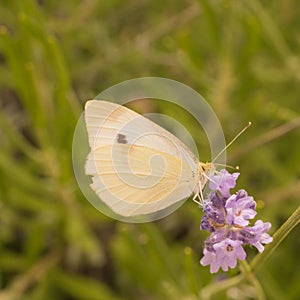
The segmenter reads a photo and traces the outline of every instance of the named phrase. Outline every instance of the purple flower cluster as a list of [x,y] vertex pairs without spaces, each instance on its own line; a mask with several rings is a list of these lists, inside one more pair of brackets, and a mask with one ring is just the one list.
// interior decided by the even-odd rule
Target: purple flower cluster
[[206,200],[204,200],[203,208],[204,214],[201,221],[200,230],[210,230],[211,234],[205,242],[205,247],[203,252],[204,256],[200,262],[203,266],[210,265],[210,273],[216,273],[221,267],[224,271],[228,271],[228,267],[233,268],[237,265],[237,259],[242,260],[246,259],[246,253],[241,245],[248,244],[255,246],[261,253],[264,249],[263,244],[271,243],[272,239],[266,232],[271,228],[271,223],[257,220],[253,226],[249,226],[249,220],[254,218],[256,214],[256,203],[252,197],[248,195],[245,190],[240,190],[235,194],[231,195],[229,190],[235,186],[239,173],[230,174],[224,168],[221,171],[210,176],[209,185],[211,192]]

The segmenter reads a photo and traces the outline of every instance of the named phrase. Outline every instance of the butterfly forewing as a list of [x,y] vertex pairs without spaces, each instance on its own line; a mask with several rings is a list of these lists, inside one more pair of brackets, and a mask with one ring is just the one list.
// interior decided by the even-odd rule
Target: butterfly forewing
[[120,143],[134,144],[143,146],[147,146],[154,149],[160,150],[169,154],[185,160],[193,167],[198,166],[198,159],[189,148],[170,132],[159,126],[150,120],[131,110],[123,106],[111,102],[96,100],[91,100],[86,103],[85,112],[85,119],[88,132],[89,142],[91,149],[97,148],[97,147],[111,144],[119,140]]

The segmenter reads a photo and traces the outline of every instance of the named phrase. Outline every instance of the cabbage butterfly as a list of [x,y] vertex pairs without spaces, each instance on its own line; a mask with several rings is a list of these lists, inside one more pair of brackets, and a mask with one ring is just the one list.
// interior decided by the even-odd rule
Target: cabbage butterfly
[[194,194],[194,200],[202,194],[202,190],[207,181],[209,175],[213,168],[213,164],[199,162],[198,158],[177,137],[148,119],[125,107],[108,101],[90,100],[85,104],[85,119],[91,151],[88,156],[85,168],[86,175],[92,175],[92,182],[91,187],[102,201],[118,214],[126,217],[153,213],[161,210]]

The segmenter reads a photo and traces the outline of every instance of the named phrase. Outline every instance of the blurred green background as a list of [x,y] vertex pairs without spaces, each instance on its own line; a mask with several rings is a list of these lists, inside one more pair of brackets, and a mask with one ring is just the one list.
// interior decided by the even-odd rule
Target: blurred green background
[[[237,188],[245,188],[259,203],[259,218],[272,222],[271,234],[275,232],[299,204],[300,180],[300,38],[300,10],[298,0],[273,1],[245,0],[169,0],[165,1],[135,0],[124,1],[68,0],[64,1],[2,0],[0,4],[0,234],[0,299],[42,300],[53,299],[187,299],[201,299],[200,292],[203,287],[222,278],[236,274],[236,269],[227,274],[211,275],[208,268],[200,265],[203,242],[208,233],[198,231],[202,212],[189,200],[177,211],[162,220],[145,224],[128,224],[109,219],[96,210],[82,195],[74,179],[71,158],[73,132],[86,100],[94,97],[104,89],[128,79],[145,76],[167,77],[185,83],[203,95],[213,108],[221,122],[228,142],[250,119],[254,124],[228,151],[228,163],[241,166],[241,174]],[[298,299],[300,293],[299,232],[297,227],[256,273],[268,299]],[[139,112],[156,111],[171,115],[188,128],[200,147],[207,149],[207,142],[202,139],[199,127],[193,127],[189,119],[158,101],[149,106],[138,105]],[[255,290],[246,282],[229,290],[213,295],[212,299],[255,299]],[[256,250],[248,248],[248,261],[256,255]]]

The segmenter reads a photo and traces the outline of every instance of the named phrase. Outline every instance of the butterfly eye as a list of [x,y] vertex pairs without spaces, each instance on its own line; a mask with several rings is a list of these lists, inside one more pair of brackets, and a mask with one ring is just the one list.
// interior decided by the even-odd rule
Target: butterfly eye
[[207,168],[206,169],[206,164],[200,163],[200,167],[202,172],[205,172]]

